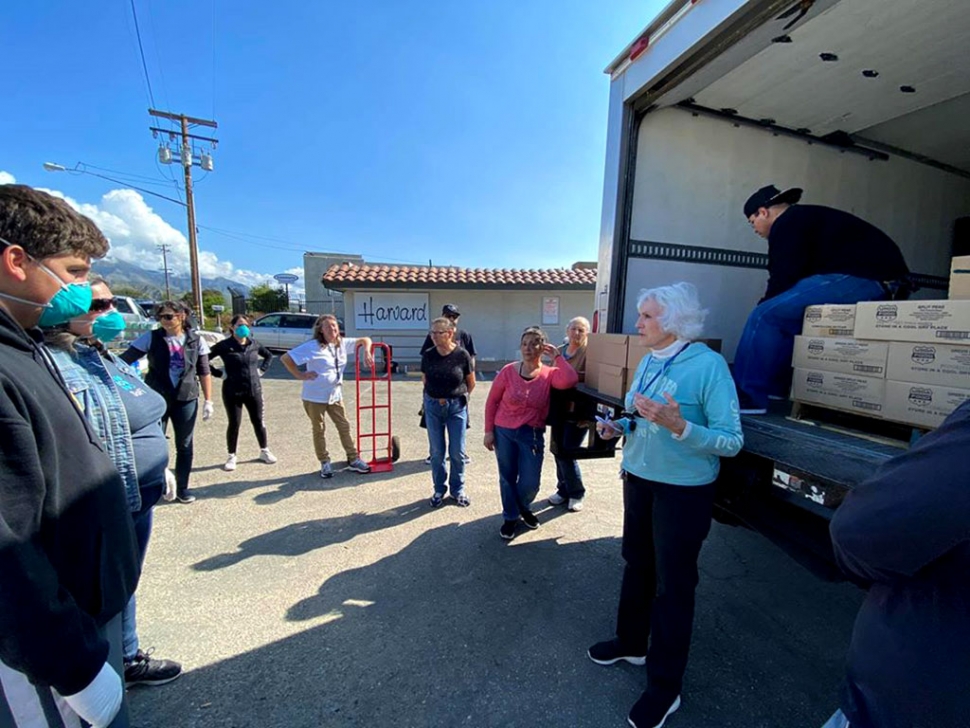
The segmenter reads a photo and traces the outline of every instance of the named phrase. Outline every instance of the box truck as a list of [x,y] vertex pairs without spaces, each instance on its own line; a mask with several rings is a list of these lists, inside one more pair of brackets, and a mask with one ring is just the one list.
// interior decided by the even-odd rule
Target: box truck
[[[970,36],[970,15],[963,0],[673,0],[606,69],[610,79],[607,147],[594,330],[609,333],[633,332],[639,290],[683,280],[695,283],[709,312],[704,336],[723,340],[722,354],[731,362],[746,318],[766,289],[767,248],[741,213],[745,199],[763,185],[804,188],[803,202],[842,208],[874,224],[896,240],[920,289],[913,298],[946,298],[952,256],[970,254],[967,232],[970,198],[970,62],[964,39]],[[737,458],[725,460],[718,488],[718,519],[759,530],[820,574],[833,576],[827,524],[844,494],[906,445],[848,429],[813,427],[778,414],[743,418],[745,448]],[[600,405],[619,403],[587,387],[586,392]]]

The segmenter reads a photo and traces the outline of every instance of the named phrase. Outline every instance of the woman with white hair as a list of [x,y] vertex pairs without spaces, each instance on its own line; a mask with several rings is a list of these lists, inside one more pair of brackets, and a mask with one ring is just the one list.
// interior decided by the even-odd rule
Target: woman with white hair
[[723,357],[695,340],[701,333],[705,315],[693,284],[679,283],[640,292],[637,327],[642,345],[650,349],[637,368],[624,404],[629,414],[615,422],[603,421],[597,425],[601,436],[607,439],[623,435],[627,438],[623,453],[624,520],[622,550],[625,565],[620,594],[615,638],[595,644],[587,651],[591,660],[604,666],[622,661],[647,666],[648,686],[628,717],[633,728],[657,728],[679,707],[681,687],[691,639],[699,551],[710,529],[719,458],[735,456],[743,444],[736,387]]

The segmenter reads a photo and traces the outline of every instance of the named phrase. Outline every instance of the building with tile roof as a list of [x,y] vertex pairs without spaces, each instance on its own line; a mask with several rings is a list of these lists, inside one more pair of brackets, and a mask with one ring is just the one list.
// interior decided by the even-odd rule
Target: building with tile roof
[[[367,263],[356,259],[333,264],[317,279],[327,295],[315,296],[331,303],[331,308],[321,307],[318,312],[333,311],[343,318],[348,336],[367,336],[393,345],[395,362],[413,365],[420,361],[420,349],[433,319],[439,316],[445,303],[455,305],[462,314],[458,326],[474,336],[479,370],[495,369],[519,356],[518,348],[521,331],[529,325],[542,325],[554,343],[562,341],[567,321],[576,316],[592,317],[596,279],[596,263],[577,263],[569,268],[529,270],[519,269],[477,269],[452,266],[405,266]],[[308,268],[306,277],[308,308],[311,300],[311,272]],[[341,312],[332,303],[337,295],[341,300]]]

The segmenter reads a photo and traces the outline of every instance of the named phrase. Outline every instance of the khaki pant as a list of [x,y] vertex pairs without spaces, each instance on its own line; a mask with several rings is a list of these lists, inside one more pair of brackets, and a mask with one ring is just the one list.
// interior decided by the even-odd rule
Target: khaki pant
[[311,423],[313,438],[313,442],[317,458],[322,463],[330,460],[325,438],[325,415],[329,414],[329,416],[337,430],[342,445],[346,453],[348,461],[355,461],[358,457],[358,453],[346,415],[343,403],[339,402],[332,404],[317,403],[303,400],[303,405]]

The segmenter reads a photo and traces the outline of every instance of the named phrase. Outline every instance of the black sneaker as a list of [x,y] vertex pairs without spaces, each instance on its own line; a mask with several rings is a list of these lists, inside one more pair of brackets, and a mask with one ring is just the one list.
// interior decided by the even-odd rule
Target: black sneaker
[[170,682],[178,678],[182,673],[182,666],[175,661],[155,659],[151,657],[152,649],[146,652],[139,649],[133,658],[124,662],[124,671],[125,687],[131,687],[139,685],[152,686],[159,686]]
[[645,654],[635,654],[635,651],[624,649],[617,639],[603,641],[595,644],[588,649],[587,654],[592,661],[600,665],[612,665],[620,661],[626,661],[631,664],[640,666],[644,665],[646,659]]
[[177,494],[176,498],[178,502],[185,504],[190,504],[196,501],[196,497],[189,492],[190,491],[186,491],[181,494]]
[[676,695],[671,698],[668,694],[648,691],[640,697],[633,707],[628,717],[628,724],[634,728],[662,728],[667,718],[679,708],[681,703],[680,695]]
[[513,520],[505,520],[500,530],[500,536],[503,540],[510,541],[514,538],[517,524],[517,521]]
[[443,494],[434,493],[430,501],[430,508],[440,508],[443,504]]
[[529,529],[534,530],[539,527],[540,523],[535,514],[529,510],[523,510],[520,514],[522,521]]

